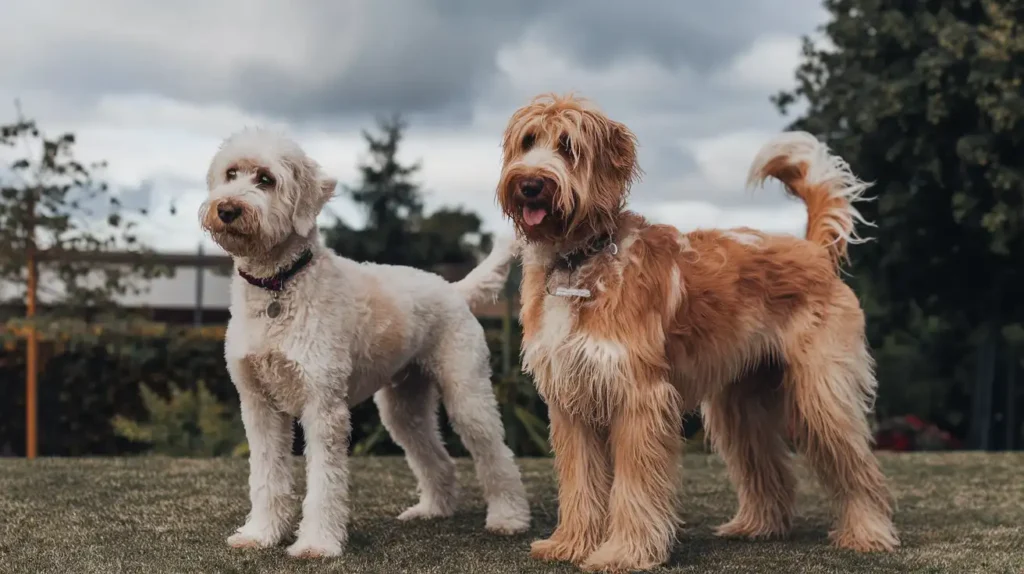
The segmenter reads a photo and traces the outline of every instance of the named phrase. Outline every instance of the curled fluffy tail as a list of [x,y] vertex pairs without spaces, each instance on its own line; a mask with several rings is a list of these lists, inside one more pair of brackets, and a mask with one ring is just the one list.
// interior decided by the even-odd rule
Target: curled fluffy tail
[[469,305],[473,305],[489,296],[493,300],[504,286],[509,273],[511,262],[517,251],[517,244],[507,237],[499,237],[495,241],[491,252],[463,279],[454,283],[455,288],[463,295]]
[[854,225],[859,222],[870,226],[853,204],[864,199],[863,194],[872,185],[858,179],[851,171],[847,161],[830,153],[829,148],[808,132],[783,132],[763,146],[753,161],[748,177],[748,186],[761,185],[769,176],[785,183],[788,193],[802,200],[806,205],[808,212],[806,239],[827,247],[836,267],[848,259],[847,245],[865,242],[857,233]]

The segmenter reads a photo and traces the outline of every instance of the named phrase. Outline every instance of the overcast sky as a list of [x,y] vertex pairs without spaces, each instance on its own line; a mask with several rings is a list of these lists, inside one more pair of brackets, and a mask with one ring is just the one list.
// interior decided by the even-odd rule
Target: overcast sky
[[[744,189],[745,171],[759,146],[788,123],[772,106],[768,96],[792,85],[803,35],[814,34],[827,17],[818,0],[720,0],[716,2],[613,0],[312,0],[291,2],[263,0],[36,0],[5,4],[0,25],[0,122],[14,119],[13,98],[49,132],[72,130],[78,135],[81,158],[108,160],[107,176],[130,205],[151,207],[145,233],[151,244],[164,250],[193,250],[202,237],[194,214],[205,193],[204,172],[221,139],[244,126],[261,125],[285,129],[342,183],[356,183],[356,166],[365,149],[358,130],[372,126],[375,115],[403,112],[411,124],[402,156],[424,164],[418,178],[428,192],[428,207],[459,204],[480,214],[489,231],[510,232],[493,199],[499,169],[501,132],[510,114],[539,92],[575,90],[633,129],[640,140],[639,161],[646,174],[632,194],[632,207],[654,219],[684,228],[743,225],[801,235],[805,218],[802,206],[785,198],[777,185],[755,194]],[[358,225],[362,217],[346,199],[331,201],[329,210]],[[176,217],[166,212],[173,197],[179,207]]]

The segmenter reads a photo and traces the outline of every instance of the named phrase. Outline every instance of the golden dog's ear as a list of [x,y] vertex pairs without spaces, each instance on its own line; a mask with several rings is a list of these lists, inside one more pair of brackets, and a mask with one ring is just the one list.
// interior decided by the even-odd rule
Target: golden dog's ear
[[637,138],[630,129],[620,122],[611,121],[609,133],[608,152],[605,156],[612,171],[617,175],[625,190],[629,189],[631,185],[639,180],[642,174],[637,162]]

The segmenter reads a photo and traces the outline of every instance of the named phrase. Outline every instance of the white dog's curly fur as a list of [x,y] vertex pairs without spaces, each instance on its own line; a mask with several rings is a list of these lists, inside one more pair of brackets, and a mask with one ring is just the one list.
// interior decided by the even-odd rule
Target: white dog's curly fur
[[277,294],[280,311],[275,318],[267,310],[275,294],[234,275],[225,350],[228,371],[239,393],[250,453],[250,513],[244,525],[227,540],[233,547],[267,547],[279,543],[290,529],[293,479],[289,466],[293,416],[301,420],[306,440],[307,489],[296,541],[287,550],[294,557],[337,556],[344,550],[349,516],[347,454],[350,432],[349,408],[373,395],[386,429],[405,452],[419,485],[420,501],[399,516],[400,520],[452,515],[456,497],[455,468],[440,438],[437,410],[439,394],[455,429],[472,455],[488,506],[486,529],[508,535],[528,529],[530,514],[520,474],[507,445],[490,382],[489,352],[482,327],[467,303],[493,292],[505,279],[514,250],[512,242],[501,242],[467,278],[453,285],[437,275],[413,268],[360,263],[341,257],[324,246],[315,225],[316,217],[337,186],[294,141],[264,130],[244,130],[227,139],[211,162],[207,178],[209,194],[199,213],[203,228],[233,257],[236,269],[255,277],[271,277],[293,264],[308,249],[313,257]]

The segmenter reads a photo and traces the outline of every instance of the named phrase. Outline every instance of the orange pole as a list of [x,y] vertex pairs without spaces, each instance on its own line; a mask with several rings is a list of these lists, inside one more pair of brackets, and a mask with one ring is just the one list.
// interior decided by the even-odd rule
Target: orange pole
[[38,453],[37,416],[38,342],[36,329],[32,321],[36,313],[38,272],[35,249],[34,234],[34,196],[28,201],[29,213],[28,237],[27,246],[27,287],[26,316],[29,321],[27,337],[26,366],[26,455],[28,459],[35,459]]

